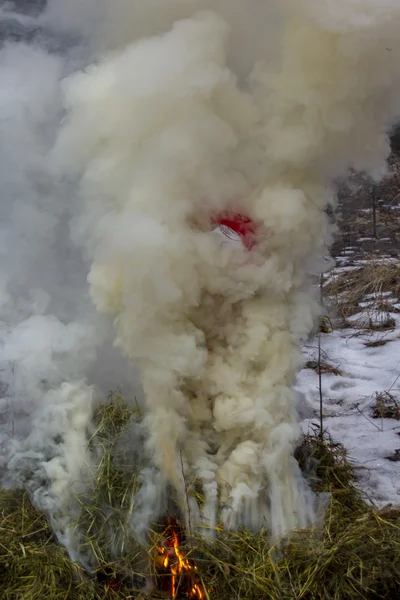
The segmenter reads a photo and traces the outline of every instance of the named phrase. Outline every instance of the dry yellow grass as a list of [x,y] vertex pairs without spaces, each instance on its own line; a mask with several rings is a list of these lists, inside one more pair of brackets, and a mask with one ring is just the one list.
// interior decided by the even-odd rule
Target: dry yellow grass
[[399,311],[393,304],[400,299],[400,262],[392,260],[378,260],[371,257],[361,264],[359,262],[350,269],[333,271],[323,289],[326,301],[332,308],[343,324],[353,315],[363,312],[362,320],[366,328],[391,328],[394,324],[390,314]]
[[[298,463],[308,474],[316,492],[330,492],[332,498],[321,529],[308,528],[291,534],[286,543],[279,547],[273,547],[265,531],[254,534],[244,530],[234,533],[219,531],[216,542],[210,543],[202,537],[194,537],[194,544],[185,547],[184,539],[180,550],[197,566],[196,580],[203,590],[205,600],[301,600],[347,600],[384,598],[395,600],[400,588],[400,510],[394,508],[380,511],[368,507],[354,486],[353,475],[343,448],[328,439],[322,442],[318,437],[307,437],[297,452]],[[138,590],[144,580],[135,571],[140,563],[137,558],[142,550],[133,541],[132,531],[127,527],[132,495],[137,490],[135,479],[115,465],[113,459],[113,446],[133,414],[118,401],[103,408],[98,415],[98,429],[90,443],[102,448],[100,464],[92,484],[81,498],[81,516],[76,524],[83,541],[82,551],[93,557],[93,567],[90,574],[70,561],[65,550],[58,545],[45,518],[33,509],[26,494],[22,492],[0,492],[0,555],[1,597],[5,600],[114,600],[143,599],[147,596]],[[177,580],[177,598],[185,598],[185,586]],[[154,552],[148,551],[148,569],[154,572]],[[160,536],[159,532],[153,534],[153,549]]]

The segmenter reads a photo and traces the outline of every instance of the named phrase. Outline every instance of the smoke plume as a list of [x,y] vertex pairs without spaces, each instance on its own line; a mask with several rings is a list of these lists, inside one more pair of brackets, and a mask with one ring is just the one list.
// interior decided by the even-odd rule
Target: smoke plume
[[[322,267],[322,258],[331,233],[325,208],[335,202],[335,182],[353,168],[381,177],[390,148],[387,135],[400,113],[400,6],[396,0],[146,0],[53,0],[36,20],[41,29],[65,44],[57,53],[44,44],[7,43],[0,52],[3,151],[0,172],[5,209],[2,221],[1,350],[3,390],[2,485],[28,487],[38,507],[54,514],[73,512],[71,483],[84,484],[91,458],[84,455],[94,407],[108,387],[124,385],[129,398],[144,391],[146,436],[130,436],[132,447],[143,442],[148,460],[141,474],[143,484],[133,521],[142,528],[160,513],[168,484],[172,486],[190,523],[212,533],[219,520],[227,528],[265,526],[275,535],[314,520],[313,498],[292,454],[299,435],[294,380],[302,363],[301,344],[311,330],[318,311],[310,277]],[[248,216],[254,226],[252,245],[222,244],[212,225],[220,214]],[[201,488],[205,503],[199,506],[187,487],[194,480]]]

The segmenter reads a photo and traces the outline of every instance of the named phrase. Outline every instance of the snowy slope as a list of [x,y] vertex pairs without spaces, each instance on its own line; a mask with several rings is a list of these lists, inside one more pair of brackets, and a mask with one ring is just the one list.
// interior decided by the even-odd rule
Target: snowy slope
[[[334,373],[322,373],[322,387],[324,427],[335,440],[344,444],[355,467],[360,486],[371,501],[380,507],[389,504],[400,504],[400,461],[391,460],[387,457],[395,458],[396,450],[400,449],[400,420],[388,418],[373,418],[372,413],[377,401],[376,395],[388,392],[395,401],[400,399],[400,315],[395,312],[389,315],[394,321],[394,328],[380,331],[363,330],[357,325],[366,317],[371,299],[365,298],[365,311],[351,318],[354,327],[336,330],[329,334],[321,333],[321,360],[335,369]],[[319,408],[320,402],[319,379],[316,369],[304,368],[298,376],[297,388],[304,396],[305,408],[311,416],[302,421],[303,430],[307,432],[319,423]],[[305,363],[318,360],[318,337],[304,346]],[[345,259],[343,255],[336,261],[342,270]],[[390,297],[391,305],[398,309],[398,299]]]

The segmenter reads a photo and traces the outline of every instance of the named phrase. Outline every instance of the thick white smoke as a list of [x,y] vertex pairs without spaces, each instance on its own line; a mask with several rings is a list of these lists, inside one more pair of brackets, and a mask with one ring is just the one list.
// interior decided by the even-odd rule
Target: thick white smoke
[[[268,527],[275,535],[313,519],[313,501],[292,455],[298,432],[293,382],[302,361],[300,343],[309,333],[318,310],[309,284],[330,235],[324,208],[334,200],[333,184],[352,167],[380,176],[390,149],[386,135],[400,113],[400,3],[396,0],[284,0],[54,0],[39,19],[45,28],[82,39],[81,50],[60,58],[31,47],[12,45],[1,50],[2,92],[2,137],[10,142],[1,164],[2,193],[9,208],[4,219],[2,361],[11,374],[4,376],[6,418],[21,427],[4,438],[4,482],[31,486],[39,505],[51,511],[62,508],[69,482],[85,478],[84,449],[91,418],[92,384],[113,386],[115,378],[106,381],[103,367],[109,359],[123,384],[127,373],[122,357],[139,366],[148,409],[146,451],[156,470],[145,467],[136,524],[155,517],[168,479],[195,522],[211,532],[220,518],[225,526]],[[222,211],[244,214],[255,223],[255,245],[250,251],[236,244],[224,245],[211,233],[212,219]],[[200,509],[185,488],[194,480],[201,484],[206,502]],[[120,354],[109,349],[107,321],[112,321]],[[25,472],[46,473],[31,483],[22,479]],[[91,298],[101,318],[90,306],[85,278],[87,271]]]
[[[29,489],[37,506],[50,514],[58,534],[67,542],[65,525],[71,517],[73,495],[87,474],[86,448],[94,408],[99,399],[106,398],[108,389],[130,382],[130,387],[125,387],[128,399],[138,381],[113,347],[108,325],[100,320],[93,307],[87,289],[87,267],[82,258],[82,253],[71,241],[69,222],[75,210],[73,182],[61,186],[51,170],[50,158],[63,113],[60,81],[83,63],[83,49],[73,47],[67,55],[53,52],[54,47],[69,48],[71,42],[56,31],[51,32],[38,28],[41,22],[4,10],[0,20],[5,34],[17,32],[22,41],[4,38],[0,52],[0,171],[2,212],[0,222],[0,373],[1,388],[0,409],[0,479],[3,486]],[[27,44],[22,39],[31,39],[35,31],[35,41]]]

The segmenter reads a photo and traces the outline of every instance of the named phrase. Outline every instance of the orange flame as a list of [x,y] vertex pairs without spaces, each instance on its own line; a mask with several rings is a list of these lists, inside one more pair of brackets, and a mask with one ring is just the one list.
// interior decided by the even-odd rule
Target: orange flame
[[158,548],[159,554],[163,557],[162,562],[164,569],[169,569],[171,574],[171,588],[170,590],[171,598],[175,599],[177,597],[179,578],[186,575],[189,584],[185,593],[186,597],[195,600],[205,600],[206,596],[202,585],[196,582],[195,578],[197,567],[191,563],[188,559],[184,557],[179,547],[179,538],[176,523],[170,518],[168,529],[168,537],[167,548],[163,547]]

